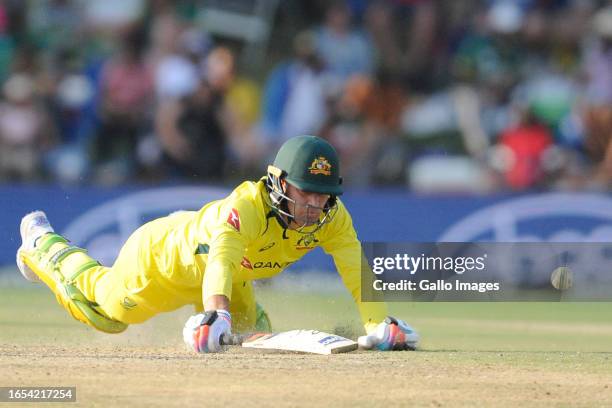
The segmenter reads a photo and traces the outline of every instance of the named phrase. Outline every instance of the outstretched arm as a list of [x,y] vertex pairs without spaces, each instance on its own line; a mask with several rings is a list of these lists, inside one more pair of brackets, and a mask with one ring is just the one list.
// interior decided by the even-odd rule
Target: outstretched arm
[[379,323],[387,316],[387,308],[383,302],[363,302],[361,294],[361,276],[362,262],[367,262],[363,255],[360,243],[355,232],[350,215],[342,203],[338,201],[339,208],[330,225],[326,226],[324,234],[321,238],[321,245],[324,251],[333,257],[337,269],[345,286],[353,298],[359,310],[367,334],[374,331]]
[[350,215],[343,204],[339,202],[339,209],[326,234],[329,237],[322,240],[322,248],[333,257],[335,264],[344,284],[351,294],[358,307],[367,335],[360,339],[360,345],[365,349],[394,350],[412,348],[416,347],[418,336],[410,326],[401,320],[389,317],[385,302],[362,302],[362,274],[373,274],[364,255],[352,223]]
[[227,208],[221,209],[217,222],[214,226],[210,237],[208,257],[202,284],[202,299],[205,312],[191,317],[187,322],[183,331],[184,341],[197,352],[215,352],[224,350],[220,339],[225,335],[230,335],[232,322],[229,307],[231,298],[232,276],[238,268],[248,242],[258,233],[258,223],[252,207],[249,203],[229,202]]

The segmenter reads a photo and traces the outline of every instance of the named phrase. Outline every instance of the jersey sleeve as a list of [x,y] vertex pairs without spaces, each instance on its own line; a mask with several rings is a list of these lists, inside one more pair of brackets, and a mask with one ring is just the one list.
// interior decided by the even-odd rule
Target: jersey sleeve
[[257,237],[260,231],[262,222],[254,202],[244,197],[234,200],[230,197],[220,208],[216,220],[208,220],[212,226],[210,232],[210,245],[207,263],[203,278],[202,289],[202,298],[204,303],[211,295],[223,295],[231,299],[232,275],[239,267],[244,255],[245,249],[250,242]]
[[362,265],[365,273],[373,274],[364,255],[349,213],[342,203],[338,201],[338,210],[329,226],[321,243],[322,249],[328,254],[332,256],[337,269],[345,286],[352,296],[358,307],[361,318],[367,333],[371,333],[376,327],[387,315],[387,308],[384,302],[362,302],[361,297],[361,275]]

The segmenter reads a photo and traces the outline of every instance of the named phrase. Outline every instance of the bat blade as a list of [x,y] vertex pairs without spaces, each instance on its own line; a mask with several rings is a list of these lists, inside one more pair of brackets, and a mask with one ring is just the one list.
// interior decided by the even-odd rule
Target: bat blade
[[236,335],[224,336],[221,343],[229,345],[240,345],[244,348],[267,350],[287,351],[301,353],[320,354],[324,355],[341,353],[353,351],[357,349],[357,343],[344,337],[315,330],[293,330],[289,331],[276,333],[255,333],[248,335]]

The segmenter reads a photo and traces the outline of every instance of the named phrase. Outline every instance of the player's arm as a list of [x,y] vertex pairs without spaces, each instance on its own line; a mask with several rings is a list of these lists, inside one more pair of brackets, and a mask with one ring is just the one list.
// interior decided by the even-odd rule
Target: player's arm
[[366,349],[376,348],[382,350],[414,348],[418,340],[418,336],[414,330],[402,320],[393,318],[388,316],[387,308],[384,302],[362,302],[362,276],[362,267],[366,278],[372,276],[372,272],[367,260],[364,255],[350,216],[343,204],[339,200],[338,205],[338,211],[332,222],[328,227],[321,245],[325,252],[332,256],[337,269],[345,286],[351,294],[358,307],[367,335],[360,338],[360,345]]
[[204,306],[205,311],[221,309],[228,310],[229,308],[229,298],[224,295],[212,295],[205,301]]
[[207,265],[204,274],[202,286],[202,298],[205,312],[191,317],[186,323],[183,332],[185,342],[199,352],[217,352],[223,349],[219,339],[225,334],[231,334],[231,316],[228,310],[231,298],[232,276],[239,267],[247,244],[258,232],[258,218],[254,212],[254,207],[248,202],[230,202],[220,211],[218,219],[210,221],[214,227],[211,233]]
[[385,304],[380,302],[362,302],[361,297],[361,272],[363,256],[361,245],[356,235],[350,215],[342,203],[338,199],[338,210],[330,225],[326,226],[324,233],[321,239],[321,246],[325,252],[332,256],[338,272],[342,279],[343,283],[353,298],[358,307],[363,324],[367,333],[372,332],[376,327],[387,315],[387,309]]

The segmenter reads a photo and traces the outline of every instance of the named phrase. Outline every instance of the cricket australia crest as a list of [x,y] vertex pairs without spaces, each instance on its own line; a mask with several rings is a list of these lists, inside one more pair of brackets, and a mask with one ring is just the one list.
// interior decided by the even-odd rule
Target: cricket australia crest
[[319,156],[314,159],[309,168],[310,173],[315,175],[322,174],[327,176],[331,175],[332,166],[326,158],[322,156]]
[[299,239],[296,245],[296,249],[310,249],[314,248],[313,244],[315,244],[319,242],[319,240],[313,235],[315,234],[306,234]]

